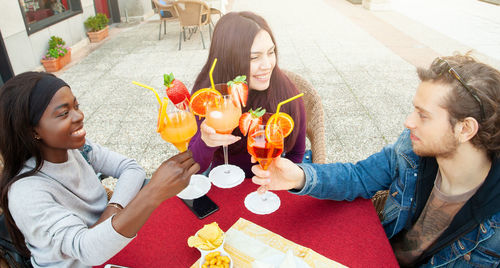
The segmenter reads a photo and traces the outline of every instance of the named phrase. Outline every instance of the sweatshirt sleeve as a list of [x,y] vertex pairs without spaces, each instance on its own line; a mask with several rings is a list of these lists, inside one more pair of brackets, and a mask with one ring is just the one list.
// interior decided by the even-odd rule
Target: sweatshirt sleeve
[[187,148],[192,152],[194,160],[200,165],[200,169],[198,173],[203,173],[210,165],[213,159],[214,154],[218,147],[209,147],[201,138],[200,126],[203,121],[198,118],[196,118],[198,126],[198,130],[196,134],[192,138]]
[[[26,241],[29,241],[28,246],[31,251],[43,248],[50,249],[50,252],[44,252],[43,256],[36,260],[42,263],[50,263],[54,260],[61,260],[69,258],[76,259],[90,266],[102,264],[124,248],[133,238],[124,237],[113,228],[111,222],[112,217],[92,228],[88,228],[87,224],[74,212],[67,209],[57,202],[56,197],[48,191],[42,190],[48,187],[33,180],[25,180],[14,183],[9,192],[9,209],[18,227],[25,236]],[[38,191],[33,191],[33,187],[37,187]]]
[[286,152],[285,157],[286,158],[295,163],[301,163],[303,159],[305,153],[306,143],[306,128],[307,130],[306,114],[304,105],[303,101],[301,101],[300,110],[300,122],[297,130],[299,131],[297,138],[293,147],[289,152]]
[[134,159],[128,158],[116,152],[114,152],[100,145],[87,140],[87,143],[93,148],[89,153],[89,161],[95,171],[118,179],[116,186],[113,192],[113,195],[110,201],[112,203],[117,203],[125,207],[136,195],[140,190],[143,184],[146,175],[145,172]]

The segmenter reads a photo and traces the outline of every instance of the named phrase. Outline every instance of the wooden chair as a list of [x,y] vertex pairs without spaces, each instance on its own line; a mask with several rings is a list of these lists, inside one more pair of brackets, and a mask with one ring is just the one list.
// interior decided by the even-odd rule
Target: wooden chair
[[186,40],[186,29],[188,29],[190,34],[188,40],[192,34],[198,30],[199,30],[202,41],[203,47],[205,49],[205,44],[202,32],[202,27],[208,24],[209,28],[209,38],[211,38],[212,32],[210,21],[210,8],[206,2],[198,0],[178,0],[174,2],[174,8],[179,18],[180,24],[179,47],[179,51],[181,48],[182,39]]
[[299,75],[293,72],[286,70],[282,70],[294,84],[301,93],[304,93],[304,101],[306,112],[306,117],[307,125],[306,136],[309,140],[311,144],[312,158],[312,163],[326,163],[326,148],[325,133],[324,112],[321,100],[321,98],[310,82]]
[[[166,34],[166,22],[171,21],[178,20],[178,16],[174,8],[174,5],[170,3],[168,4],[162,4],[157,0],[153,0],[153,2],[158,13],[160,17],[159,38],[160,41],[161,39],[161,34],[162,22],[164,26],[164,34]],[[170,15],[172,16],[167,16]]]
[[211,23],[212,27],[216,27],[215,26],[212,19],[212,15],[219,15],[219,20],[223,15],[223,13],[218,9],[214,8],[210,8],[210,25]]
[[[324,118],[324,113],[320,96],[309,82],[299,75],[290,71],[282,69],[283,71],[295,85],[299,91],[304,93],[304,101],[306,110],[307,128],[307,137],[311,143],[311,148],[313,156],[312,163],[326,163],[326,150]],[[383,219],[383,215],[385,203],[387,199],[389,191],[387,190],[380,190],[371,199],[380,220],[381,222]]]
[[377,214],[381,222],[383,221],[384,213],[384,208],[387,198],[388,198],[389,190],[379,190],[381,191],[377,191],[373,197],[372,196],[371,200],[375,208]]

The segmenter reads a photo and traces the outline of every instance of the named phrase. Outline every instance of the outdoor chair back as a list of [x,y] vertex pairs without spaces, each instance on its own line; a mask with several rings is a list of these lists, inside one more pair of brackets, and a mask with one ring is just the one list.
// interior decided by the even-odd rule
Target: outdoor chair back
[[198,30],[199,30],[202,41],[203,47],[205,50],[205,45],[203,37],[202,30],[203,26],[208,25],[210,33],[209,32],[209,37],[211,37],[210,14],[210,8],[206,2],[198,0],[179,0],[174,2],[174,7],[179,17],[180,24],[179,47],[179,51],[181,48],[181,43],[183,38],[186,42],[186,29],[188,29],[190,35]]
[[294,84],[297,88],[299,92],[304,93],[304,101],[306,112],[306,117],[307,125],[306,136],[309,140],[311,144],[312,158],[312,163],[326,163],[326,148],[325,133],[324,112],[320,95],[319,95],[310,82],[309,82],[301,76],[293,72],[286,70],[282,70]]
[[159,41],[161,38],[161,34],[162,22],[164,26],[164,34],[166,34],[166,22],[170,21],[174,21],[178,20],[178,16],[174,8],[173,1],[162,0],[162,4],[159,0],[152,0],[158,13],[160,17],[159,37]]

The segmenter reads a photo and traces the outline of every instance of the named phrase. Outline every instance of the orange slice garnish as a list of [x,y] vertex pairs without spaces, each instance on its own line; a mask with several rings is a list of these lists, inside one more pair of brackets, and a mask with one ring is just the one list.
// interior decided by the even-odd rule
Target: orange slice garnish
[[164,119],[166,115],[166,109],[168,104],[168,100],[167,98],[163,98],[163,100],[160,109],[159,108],[157,127],[157,132],[160,133],[164,130],[165,126],[165,124]]
[[291,116],[285,113],[281,112],[277,114],[273,114],[268,120],[266,124],[266,138],[270,141],[272,140],[271,131],[271,125],[275,124],[278,125],[281,130],[283,137],[284,138],[288,136],[292,131],[294,127],[294,122]]
[[189,105],[192,112],[196,115],[204,117],[206,114],[206,107],[209,102],[217,98],[223,97],[222,96],[217,90],[210,88],[205,88],[199,90],[192,95],[190,101]]

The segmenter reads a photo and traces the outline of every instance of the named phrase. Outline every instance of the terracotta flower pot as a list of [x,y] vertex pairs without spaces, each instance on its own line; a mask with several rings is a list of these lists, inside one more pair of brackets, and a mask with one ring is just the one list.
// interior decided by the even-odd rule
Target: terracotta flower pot
[[61,68],[65,66],[71,62],[71,50],[72,49],[68,48],[68,52],[64,56],[60,57],[60,62]]
[[94,43],[99,42],[108,36],[108,30],[109,26],[106,26],[105,28],[99,31],[95,32],[87,32],[87,34],[90,40],[90,42]]
[[42,58],[41,62],[47,72],[55,72],[61,69],[62,67],[60,63],[60,58],[55,58],[57,59],[43,60]]

